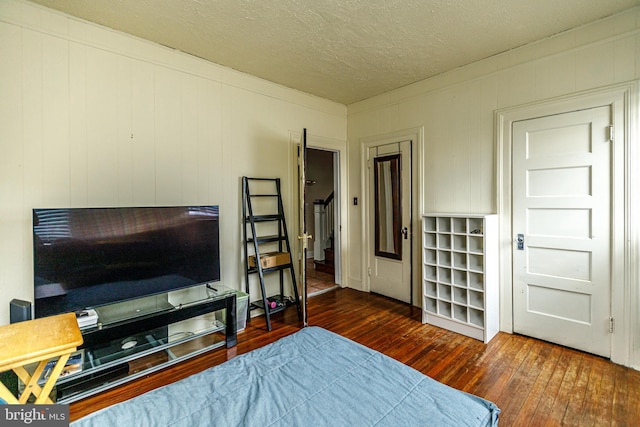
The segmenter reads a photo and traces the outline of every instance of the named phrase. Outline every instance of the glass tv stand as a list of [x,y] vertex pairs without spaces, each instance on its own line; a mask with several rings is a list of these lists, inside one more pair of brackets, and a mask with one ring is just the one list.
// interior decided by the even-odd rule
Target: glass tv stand
[[[186,359],[219,347],[233,347],[237,344],[236,291],[216,285],[218,289],[201,287],[186,298],[175,298],[171,293],[161,296],[169,303],[157,311],[138,315],[134,309],[129,316],[119,316],[119,320],[102,323],[100,318],[97,325],[82,329],[84,343],[70,358],[57,382],[52,396],[57,403],[69,403],[98,393],[180,362]],[[223,318],[215,313],[225,309]],[[47,370],[40,381],[46,381]],[[136,306],[135,301],[127,303]]]

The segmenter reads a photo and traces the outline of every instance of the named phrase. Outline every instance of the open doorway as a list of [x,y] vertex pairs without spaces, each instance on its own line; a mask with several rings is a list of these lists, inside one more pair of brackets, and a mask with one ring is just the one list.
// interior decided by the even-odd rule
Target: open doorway
[[326,292],[339,286],[340,269],[339,220],[339,159],[338,152],[315,148],[306,148],[306,194],[305,215],[308,233],[312,235],[309,245],[312,250],[307,251],[307,291],[309,297]]

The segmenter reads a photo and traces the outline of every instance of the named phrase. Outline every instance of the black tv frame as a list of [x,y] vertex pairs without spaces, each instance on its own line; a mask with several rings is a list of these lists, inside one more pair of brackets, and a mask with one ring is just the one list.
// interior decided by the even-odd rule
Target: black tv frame
[[219,209],[217,205],[184,206],[109,207],[33,209],[34,271],[34,312],[36,318],[67,312],[83,310],[170,292],[220,280]]

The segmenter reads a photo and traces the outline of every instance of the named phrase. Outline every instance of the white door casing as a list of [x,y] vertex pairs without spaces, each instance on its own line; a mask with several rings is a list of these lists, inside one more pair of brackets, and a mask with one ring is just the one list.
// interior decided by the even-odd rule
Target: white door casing
[[636,267],[639,247],[637,239],[640,214],[640,204],[637,196],[639,175],[636,169],[640,163],[640,152],[633,142],[637,139],[639,88],[637,82],[633,81],[585,91],[495,111],[496,145],[496,181],[497,209],[500,219],[500,243],[499,247],[500,269],[500,331],[513,332],[513,269],[512,258],[515,232],[512,227],[512,130],[514,122],[600,106],[611,106],[614,135],[612,147],[611,177],[612,181],[611,232],[611,313],[614,320],[614,331],[611,337],[611,360],[616,363],[640,368],[640,353],[636,350],[639,340],[635,338],[640,332],[637,312],[640,307],[640,290],[637,285],[639,274]]
[[610,106],[589,109],[515,122],[513,128],[513,231],[516,243],[513,247],[513,276],[514,332],[520,333],[606,357],[610,356],[611,345],[610,327],[611,179]]
[[[412,266],[411,237],[411,191],[411,141],[400,141],[389,144],[369,147],[368,154],[369,185],[367,209],[369,213],[369,246],[368,251],[369,255],[368,270],[370,282],[370,291],[409,303],[412,298],[411,275]],[[374,184],[375,164],[375,158],[383,158],[395,154],[400,154],[401,223],[397,230],[393,230],[391,221],[386,222],[388,230],[387,235],[391,236],[395,233],[400,233],[400,229],[407,231],[401,235],[398,235],[402,253],[400,259],[395,259],[388,257],[375,255],[375,209],[376,189]]]
[[[335,247],[336,283],[342,286],[346,283],[344,273],[347,269],[346,246],[346,240],[344,236],[348,233],[347,208],[347,190],[346,174],[347,156],[346,141],[342,141],[315,135],[307,130],[306,134],[307,148],[312,148],[326,150],[334,152],[334,187],[335,213],[335,230],[334,243]],[[290,215],[292,224],[300,224],[301,216],[305,214],[300,202],[301,198],[299,180],[300,182],[298,158],[302,148],[303,133],[298,131],[290,131],[289,135],[290,147],[290,156],[291,167],[289,173],[289,179],[296,184],[292,185],[292,189],[288,194],[289,198],[286,205],[295,206]],[[299,262],[304,258],[301,240],[296,238],[291,241],[292,249]],[[300,266],[296,265],[296,271],[299,279]]]

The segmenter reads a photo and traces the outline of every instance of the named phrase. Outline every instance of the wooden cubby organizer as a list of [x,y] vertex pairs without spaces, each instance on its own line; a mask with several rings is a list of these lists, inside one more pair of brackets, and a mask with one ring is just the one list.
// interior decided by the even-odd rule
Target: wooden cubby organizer
[[498,219],[496,214],[427,214],[423,216],[422,245],[422,322],[444,328],[488,343],[499,330],[498,263]]

